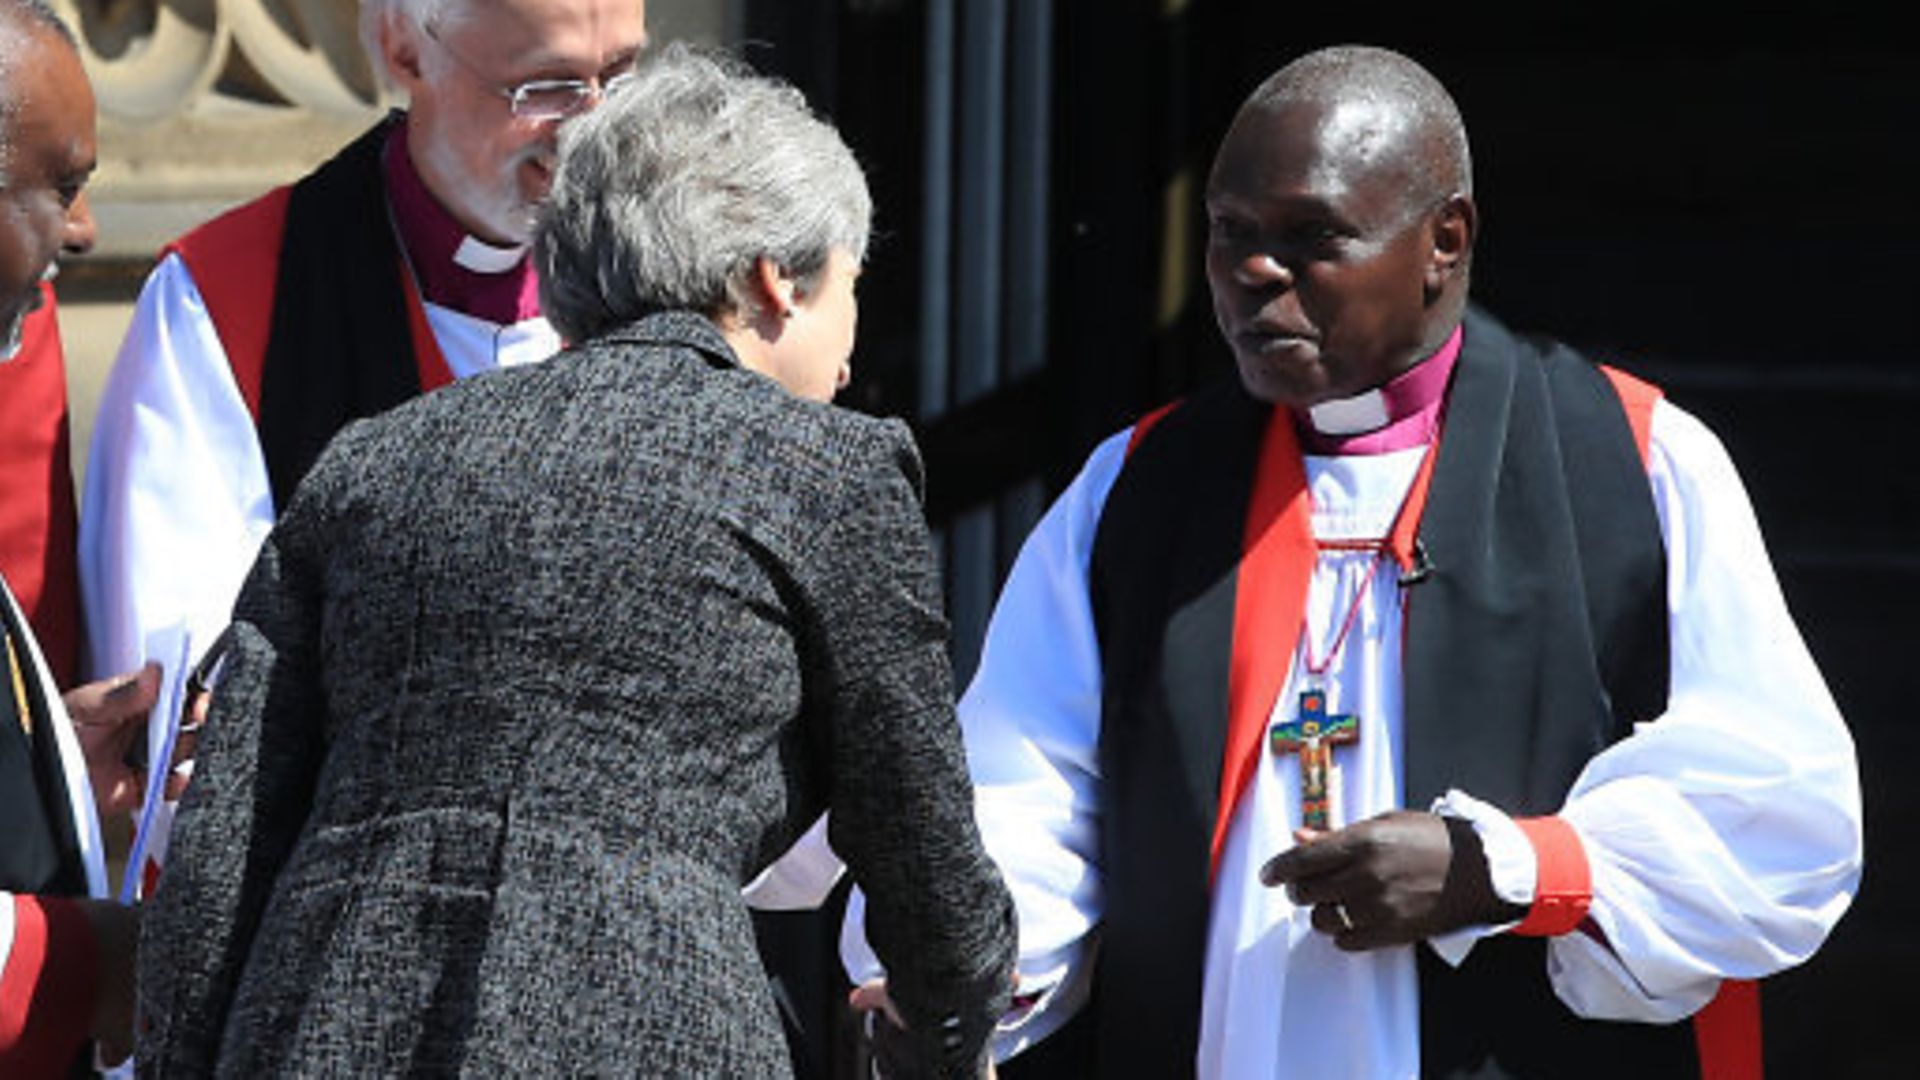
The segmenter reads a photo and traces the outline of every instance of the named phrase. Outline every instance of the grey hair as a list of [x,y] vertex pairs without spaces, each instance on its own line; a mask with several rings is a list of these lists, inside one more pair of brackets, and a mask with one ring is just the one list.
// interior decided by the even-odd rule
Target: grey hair
[[1438,79],[1412,59],[1391,50],[1371,46],[1347,45],[1327,48],[1297,58],[1269,77],[1250,95],[1243,109],[1279,110],[1293,104],[1336,105],[1360,103],[1378,106],[1410,121],[1407,130],[1422,145],[1423,159],[1439,167],[1433,171],[1420,170],[1420,191],[1410,192],[1410,200],[1431,201],[1456,193],[1472,195],[1472,160],[1465,125],[1457,104]]
[[18,105],[11,86],[15,61],[25,54],[26,39],[35,34],[50,32],[70,49],[78,50],[77,40],[72,31],[46,0],[0,0],[0,190],[8,187],[13,137],[12,124]]
[[449,12],[466,7],[471,0],[361,0],[357,26],[360,40],[371,70],[380,85],[389,90],[396,89],[391,74],[387,69],[380,39],[382,25],[389,16],[407,21],[423,30],[430,23],[445,17]]
[[832,125],[813,114],[798,90],[721,53],[675,42],[641,60],[631,81],[614,92],[600,107],[561,128],[557,174],[535,230],[534,251],[544,313],[562,335],[576,342],[659,310],[685,309],[712,317],[750,309],[748,286],[757,261],[764,257],[810,289],[837,247],[864,261],[873,209],[863,171]]

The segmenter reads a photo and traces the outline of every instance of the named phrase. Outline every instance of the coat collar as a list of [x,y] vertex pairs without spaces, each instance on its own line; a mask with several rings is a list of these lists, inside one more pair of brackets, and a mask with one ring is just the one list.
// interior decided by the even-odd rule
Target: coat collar
[[717,368],[739,368],[742,364],[715,324],[708,318],[690,311],[676,310],[655,313],[608,331],[598,339],[598,343],[619,343],[640,345],[689,347],[698,350]]

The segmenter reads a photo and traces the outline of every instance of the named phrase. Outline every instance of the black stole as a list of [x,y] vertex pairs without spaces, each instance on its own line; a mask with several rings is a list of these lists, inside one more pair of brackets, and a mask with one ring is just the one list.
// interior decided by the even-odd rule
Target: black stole
[[[7,837],[0,845],[0,889],[14,892],[82,897],[88,892],[84,863],[46,693],[33,662],[25,627],[4,595],[0,597],[0,634],[12,642],[19,663],[32,730],[31,736],[21,722],[11,673],[0,666],[0,820],[6,823]],[[4,664],[4,649],[0,649],[0,664]]]
[[281,247],[274,306],[264,364],[257,426],[276,508],[285,508],[296,486],[333,435],[352,420],[382,412],[422,392],[405,302],[398,245],[389,216],[381,154],[389,133],[399,121],[395,113],[292,187]]
[[[1587,759],[1664,709],[1667,687],[1665,560],[1645,473],[1617,396],[1602,373],[1564,347],[1520,339],[1476,310],[1470,313],[1420,537],[1435,566],[1428,581],[1411,588],[1406,657],[1406,805],[1422,809],[1449,787],[1461,787],[1519,816],[1554,812]],[[1260,438],[1271,411],[1230,382],[1198,396],[1167,416],[1137,448],[1111,491],[1095,541],[1089,584],[1104,667],[1102,860],[1107,902],[1090,1013],[1093,1075],[1157,1077],[1192,1075],[1211,889],[1209,847],[1220,780],[1239,547]],[[1643,1063],[1662,1076],[1694,1061],[1690,1029],[1578,1021],[1556,1000],[1546,979],[1543,942],[1505,937],[1482,942],[1458,972],[1420,952],[1423,1058],[1427,1075],[1616,1075]]]

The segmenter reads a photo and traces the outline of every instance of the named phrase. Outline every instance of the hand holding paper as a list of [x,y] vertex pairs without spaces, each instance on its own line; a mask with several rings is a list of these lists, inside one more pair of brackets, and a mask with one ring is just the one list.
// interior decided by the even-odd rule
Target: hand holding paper
[[141,770],[127,763],[128,752],[136,739],[144,739],[143,725],[159,694],[162,680],[159,664],[149,663],[136,672],[80,686],[62,696],[84,756],[98,811],[102,818],[134,811],[142,802],[145,780]]

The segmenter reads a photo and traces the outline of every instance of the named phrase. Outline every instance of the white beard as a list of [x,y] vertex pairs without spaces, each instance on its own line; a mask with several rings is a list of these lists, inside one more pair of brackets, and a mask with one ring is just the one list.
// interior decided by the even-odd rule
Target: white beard
[[13,317],[6,328],[4,337],[0,337],[0,364],[13,360],[20,353],[23,343],[24,320],[29,312],[23,310]]
[[[12,360],[20,353],[23,346],[24,323],[27,317],[40,308],[45,300],[37,286],[33,289],[29,301],[12,315],[0,336],[0,364]],[[57,272],[57,263],[49,266],[42,276],[41,281],[51,281]]]
[[[489,178],[488,184],[462,183],[458,192],[450,193],[460,204],[456,212],[463,211],[477,221],[487,231],[512,244],[524,244],[530,241],[537,214],[537,206],[526,199],[516,179],[522,162],[540,157],[544,150],[533,145],[506,164],[501,175]],[[435,143],[426,150],[443,176],[462,176],[460,162]]]

